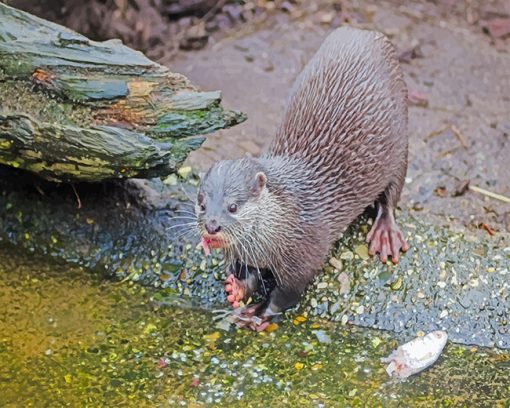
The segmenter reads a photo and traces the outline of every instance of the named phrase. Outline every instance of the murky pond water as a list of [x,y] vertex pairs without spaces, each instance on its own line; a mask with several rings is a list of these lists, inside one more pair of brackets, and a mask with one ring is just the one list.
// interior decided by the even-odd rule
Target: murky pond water
[[440,404],[447,406],[507,406],[510,396],[510,354],[448,344],[444,354],[434,367],[405,382],[397,382],[389,379],[379,358],[388,355],[401,339],[396,339],[385,333],[364,330],[288,315],[274,332],[254,333],[226,328],[215,320],[216,314],[182,306],[188,303],[180,298],[181,306],[157,304],[154,300],[156,293],[135,284],[101,280],[78,268],[55,264],[0,246],[0,305],[2,312],[0,323],[0,406],[211,406],[386,406],[428,406]]

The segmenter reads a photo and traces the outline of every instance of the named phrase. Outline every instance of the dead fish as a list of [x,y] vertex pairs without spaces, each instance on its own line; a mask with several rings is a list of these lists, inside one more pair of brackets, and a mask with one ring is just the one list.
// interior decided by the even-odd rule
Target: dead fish
[[389,357],[381,359],[382,362],[390,364],[386,367],[386,371],[389,375],[403,379],[422,371],[432,365],[439,357],[447,341],[447,332],[437,330],[422,337],[416,338],[398,347]]

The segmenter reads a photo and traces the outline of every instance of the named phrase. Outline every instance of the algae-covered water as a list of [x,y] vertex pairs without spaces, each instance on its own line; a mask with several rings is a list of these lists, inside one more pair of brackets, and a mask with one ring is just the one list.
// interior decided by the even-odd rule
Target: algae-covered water
[[506,353],[448,344],[442,357],[432,368],[404,382],[390,380],[379,360],[406,339],[393,337],[387,333],[342,326],[289,313],[273,332],[256,333],[230,328],[219,318],[221,311],[208,311],[192,308],[188,300],[181,298],[162,304],[153,300],[162,298],[155,292],[129,282],[115,282],[104,280],[81,269],[36,258],[31,254],[21,254],[10,247],[0,248],[0,401],[1,407],[58,406],[255,406],[508,406],[510,399],[510,355]]

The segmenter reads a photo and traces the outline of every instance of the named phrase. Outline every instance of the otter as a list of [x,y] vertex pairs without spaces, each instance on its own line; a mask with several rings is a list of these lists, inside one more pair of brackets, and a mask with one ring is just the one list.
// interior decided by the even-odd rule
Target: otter
[[224,248],[227,267],[225,286],[229,303],[236,309],[257,290],[264,274],[271,271],[277,281],[265,302],[243,309],[239,314],[251,329],[264,330],[273,316],[297,304],[302,293],[320,269],[331,248],[349,225],[368,207],[375,205],[378,212],[367,238],[370,255],[378,253],[381,261],[398,262],[400,250],[406,251],[408,246],[395,221],[394,212],[401,193],[407,169],[408,144],[407,127],[408,117],[407,90],[394,48],[387,37],[378,32],[344,27],[336,30],[329,35],[295,81],[283,119],[274,139],[265,153],[259,158],[245,157],[235,160],[219,161],[211,167],[201,181],[196,199],[196,216],[204,250]]

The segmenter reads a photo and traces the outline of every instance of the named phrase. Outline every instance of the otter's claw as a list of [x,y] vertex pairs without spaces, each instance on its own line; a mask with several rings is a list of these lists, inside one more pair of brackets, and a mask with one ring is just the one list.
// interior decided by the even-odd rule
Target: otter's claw
[[240,306],[239,302],[243,300],[245,295],[245,287],[243,283],[239,280],[231,273],[224,282],[225,286],[225,290],[227,294],[227,300],[231,305],[232,307],[236,309]]
[[370,242],[368,254],[373,255],[379,253],[380,260],[385,264],[390,255],[393,263],[398,263],[400,250],[406,252],[409,248],[403,236],[392,217],[380,217],[375,222],[367,237],[367,242]]

